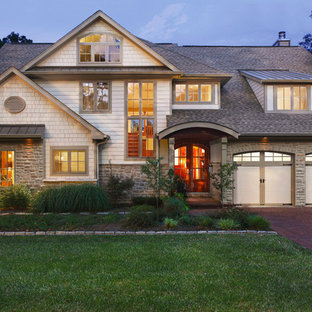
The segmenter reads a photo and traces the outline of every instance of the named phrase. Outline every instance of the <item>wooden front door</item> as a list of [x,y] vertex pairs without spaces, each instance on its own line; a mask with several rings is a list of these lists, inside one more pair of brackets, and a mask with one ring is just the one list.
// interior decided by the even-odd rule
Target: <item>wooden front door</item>
[[196,144],[188,144],[175,149],[175,173],[182,178],[185,182],[187,187],[187,191],[192,192],[209,192],[209,176],[208,172],[209,158],[209,149],[204,146]]

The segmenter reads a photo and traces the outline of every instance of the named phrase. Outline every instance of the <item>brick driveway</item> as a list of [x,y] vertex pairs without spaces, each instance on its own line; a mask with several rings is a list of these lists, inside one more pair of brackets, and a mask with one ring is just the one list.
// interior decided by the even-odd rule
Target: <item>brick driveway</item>
[[312,250],[312,208],[257,208],[251,209],[251,208],[247,209],[261,215],[269,220],[271,224],[272,229],[279,233],[281,235],[303,246]]

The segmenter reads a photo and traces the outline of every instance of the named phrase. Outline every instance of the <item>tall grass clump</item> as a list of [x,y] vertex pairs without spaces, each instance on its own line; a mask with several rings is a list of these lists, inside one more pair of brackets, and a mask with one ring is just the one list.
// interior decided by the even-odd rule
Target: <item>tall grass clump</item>
[[32,204],[33,211],[38,213],[49,212],[53,212],[57,213],[64,212],[94,212],[110,210],[111,206],[106,194],[99,186],[92,184],[72,184],[59,187],[50,187],[40,190],[34,197]]

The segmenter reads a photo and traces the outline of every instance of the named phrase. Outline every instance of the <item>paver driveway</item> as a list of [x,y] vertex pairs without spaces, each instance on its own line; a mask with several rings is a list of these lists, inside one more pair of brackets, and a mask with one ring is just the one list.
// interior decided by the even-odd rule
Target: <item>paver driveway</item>
[[249,209],[249,210],[261,215],[269,220],[271,224],[272,229],[279,233],[281,235],[286,237],[303,246],[312,250],[312,208],[284,208],[259,208]]

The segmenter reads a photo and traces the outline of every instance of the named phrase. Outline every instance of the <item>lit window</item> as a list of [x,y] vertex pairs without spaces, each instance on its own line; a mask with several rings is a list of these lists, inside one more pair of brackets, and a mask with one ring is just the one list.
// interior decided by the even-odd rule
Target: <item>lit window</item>
[[80,51],[80,63],[121,63],[121,42],[119,38],[111,34],[92,34],[94,35],[89,35],[80,39],[79,41]]
[[127,153],[128,157],[154,157],[154,84],[151,82],[129,82],[127,85],[127,91],[128,95],[127,104],[128,119],[127,123],[128,133],[128,140]]
[[212,84],[196,84],[184,83],[182,84],[179,83],[175,84],[175,102],[180,103],[178,102],[199,103],[209,103],[212,101],[212,97],[213,91]]
[[109,82],[82,82],[82,99],[81,112],[102,112],[109,111]]
[[305,161],[308,162],[312,162],[312,154],[307,154],[305,158]]
[[14,151],[1,151],[0,154],[1,160],[0,158],[1,166],[1,172],[0,177],[1,183],[1,187],[5,187],[12,186],[14,183]]
[[265,152],[264,155],[264,160],[267,162],[280,162],[278,161],[285,162],[290,162],[291,160],[291,156],[287,154],[278,153],[274,152]]
[[86,150],[59,150],[55,149],[54,151],[53,149],[53,173],[56,174],[63,174],[67,175],[74,174],[85,174],[86,172]]
[[236,162],[259,162],[260,160],[260,152],[248,152],[250,153],[245,153],[234,155],[233,160]]
[[303,86],[279,86],[277,87],[276,88],[276,100],[277,110],[307,110],[308,105],[307,104],[307,87]]

